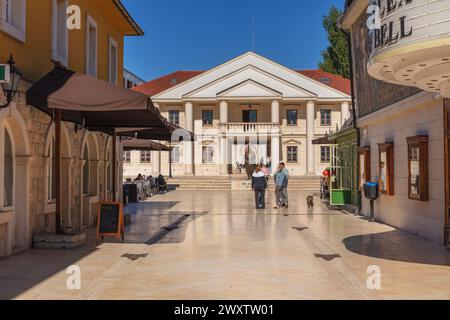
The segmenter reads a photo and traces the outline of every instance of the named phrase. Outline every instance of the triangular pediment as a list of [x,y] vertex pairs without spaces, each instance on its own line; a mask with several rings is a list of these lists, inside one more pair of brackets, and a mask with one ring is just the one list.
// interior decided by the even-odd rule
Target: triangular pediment
[[274,98],[281,97],[282,93],[265,86],[252,80],[248,80],[239,84],[228,89],[218,93],[217,96],[223,98],[238,98],[247,97],[268,98]]
[[[166,90],[151,97],[155,100],[180,100],[186,98],[215,98],[221,93],[248,80],[251,80],[273,90],[281,93],[283,98],[296,98],[315,97],[319,99],[346,99],[351,98],[346,94],[288,68],[267,59],[252,52],[249,52],[236,58],[167,90]],[[256,90],[255,86],[250,86],[247,88]]]
[[255,91],[255,94],[263,94],[254,98],[267,96],[268,92],[272,96],[291,98],[318,98],[315,94],[307,91],[284,80],[255,67],[250,65],[236,71],[224,77],[218,79],[206,85],[184,95],[184,99],[190,98],[195,99],[206,99],[219,97],[225,92],[231,88],[236,88],[234,93],[240,95],[234,96],[228,91],[228,97],[253,97],[251,92],[245,93],[244,90],[246,88]]

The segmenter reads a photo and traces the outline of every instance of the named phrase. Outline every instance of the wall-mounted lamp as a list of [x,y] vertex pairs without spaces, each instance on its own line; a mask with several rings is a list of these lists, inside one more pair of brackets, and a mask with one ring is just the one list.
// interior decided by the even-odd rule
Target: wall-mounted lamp
[[15,67],[15,63],[11,53],[11,55],[8,61],[7,60],[7,64],[9,67],[9,81],[2,83],[2,86],[3,92],[6,97],[7,101],[5,105],[0,105],[0,108],[3,108],[8,107],[11,102],[14,98],[17,92],[18,88],[22,75],[17,67]]

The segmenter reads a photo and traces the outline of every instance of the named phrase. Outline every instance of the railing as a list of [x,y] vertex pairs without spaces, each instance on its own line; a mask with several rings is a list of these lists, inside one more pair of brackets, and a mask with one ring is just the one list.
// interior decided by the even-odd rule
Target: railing
[[222,132],[231,133],[238,133],[236,134],[243,133],[250,134],[255,133],[253,134],[262,133],[271,133],[279,131],[280,125],[275,123],[225,123],[220,125]]

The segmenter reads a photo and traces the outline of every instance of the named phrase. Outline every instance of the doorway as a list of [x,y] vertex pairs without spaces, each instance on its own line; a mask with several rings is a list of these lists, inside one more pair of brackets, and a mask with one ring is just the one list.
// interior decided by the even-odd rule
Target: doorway
[[242,118],[244,123],[256,123],[257,121],[257,110],[243,110]]

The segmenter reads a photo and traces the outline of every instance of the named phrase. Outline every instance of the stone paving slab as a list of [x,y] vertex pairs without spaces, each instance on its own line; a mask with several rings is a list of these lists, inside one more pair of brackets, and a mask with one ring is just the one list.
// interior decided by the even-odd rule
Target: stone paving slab
[[[253,194],[249,192],[204,192],[177,191],[153,198],[148,202],[127,208],[132,215],[133,224],[126,227],[126,243],[110,240],[103,243],[95,243],[95,230],[89,230],[86,243],[83,247],[69,250],[33,249],[0,261],[0,299],[338,299],[450,299],[450,252],[443,247],[382,224],[370,223],[363,219],[337,211],[331,211],[318,201],[313,211],[306,208],[306,192],[291,192],[289,209],[277,210],[267,209],[263,214],[253,209]],[[151,245],[145,244],[154,234],[180,217],[190,213],[192,217],[170,232],[161,242]],[[81,268],[81,290],[67,290],[66,283],[68,276],[66,268],[75,264]],[[368,266],[377,265],[381,270],[381,290],[369,290],[366,285]],[[130,255],[140,256],[137,260],[128,259]],[[273,206],[273,200],[268,198],[268,208]],[[329,260],[315,256],[324,255]]]

